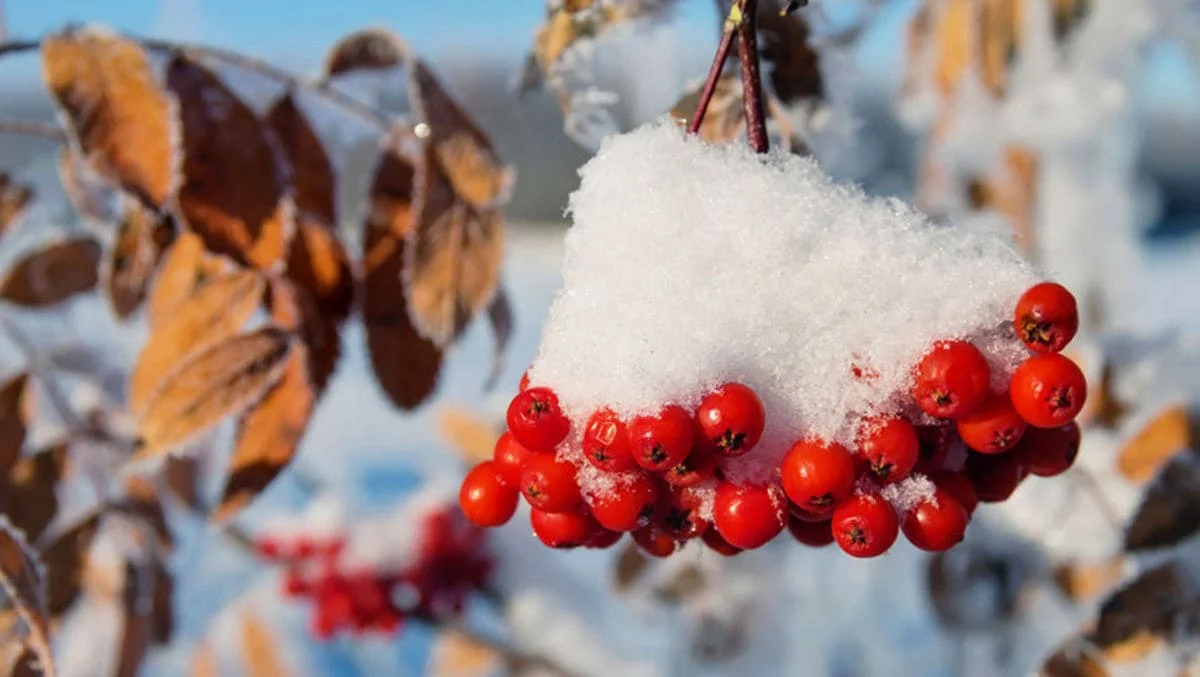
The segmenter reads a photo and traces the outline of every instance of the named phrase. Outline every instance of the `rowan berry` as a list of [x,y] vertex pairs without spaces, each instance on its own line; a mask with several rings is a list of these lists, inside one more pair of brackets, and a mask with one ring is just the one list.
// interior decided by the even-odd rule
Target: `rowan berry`
[[522,473],[521,482],[521,492],[532,507],[547,512],[564,512],[573,510],[580,505],[582,498],[578,485],[575,466],[548,454],[538,454],[528,460]]
[[729,543],[723,538],[715,527],[711,527],[701,535],[701,539],[706,546],[712,551],[727,557],[737,555],[743,550]]
[[592,414],[588,419],[582,441],[582,448],[585,458],[594,466],[602,470],[613,472],[621,472],[637,467],[633,458],[627,425],[610,409],[603,409]]
[[1015,311],[1014,326],[1019,337],[1031,350],[1041,353],[1059,353],[1077,333],[1079,321],[1076,299],[1064,286],[1053,282],[1042,282],[1026,290],[1018,301]]
[[1014,373],[1010,384],[1011,400],[1016,410],[1030,425],[1041,428],[1054,428],[1062,426],[1073,420],[1083,408],[1087,392],[1085,377],[1077,365],[1069,359],[1057,354],[1044,354],[1031,357],[1021,364]]
[[662,477],[666,482],[675,487],[691,487],[701,483],[712,477],[718,468],[719,462],[718,457],[695,448],[684,460],[664,472]]
[[985,357],[974,345],[966,341],[955,340],[938,342],[920,361],[914,371],[914,384],[912,394],[919,407],[929,415],[942,418],[955,419],[968,414],[982,404],[989,392],[990,368]]
[[650,471],[664,471],[678,464],[686,458],[693,448],[694,436],[694,422],[685,410],[677,405],[668,405],[653,416],[638,416],[629,423],[629,434],[634,460],[637,464]]
[[888,416],[868,418],[860,425],[856,440],[860,454],[867,463],[868,469],[872,476],[884,483],[890,483],[898,481],[909,475],[915,466],[920,456],[920,441],[916,430],[912,424],[901,418]]
[[960,418],[956,423],[957,432],[966,445],[977,452],[985,454],[998,454],[1009,450],[1019,442],[1027,427],[1026,421],[1019,415],[1013,406],[1007,394],[992,394],[982,405],[970,414]]
[[701,535],[711,527],[711,522],[702,516],[703,498],[694,490],[686,488],[665,492],[660,498],[653,522],[660,530],[679,541],[685,541]]
[[465,477],[460,487],[459,502],[462,511],[471,522],[482,527],[499,527],[509,521],[515,512],[518,500],[517,490],[500,482],[495,461],[484,461],[473,468]]
[[645,553],[655,557],[662,558],[668,557],[678,549],[679,544],[676,540],[652,524],[640,528],[631,534],[634,541]]
[[818,521],[809,521],[790,515],[787,527],[789,532],[797,542],[812,547],[825,547],[834,541],[831,523],[829,519]]
[[621,476],[612,488],[594,493],[586,498],[593,518],[604,528],[616,532],[624,532],[631,531],[648,523],[654,514],[660,496],[659,483],[642,471],[635,471]]
[[979,502],[974,485],[968,477],[962,472],[944,470],[933,473],[929,476],[930,481],[937,487],[951,494],[965,509],[969,517],[973,514]]
[[1021,461],[1029,473],[1042,477],[1051,477],[1061,474],[1071,467],[1077,457],[1081,441],[1081,432],[1077,423],[1073,421],[1065,425],[1055,428],[1030,428],[1014,452],[1020,454]]
[[754,484],[736,484],[723,480],[717,485],[713,506],[713,524],[722,537],[730,544],[744,550],[758,548],[770,541],[782,531],[786,522],[785,500],[772,485]]
[[994,454],[986,454],[970,453],[963,473],[971,483],[980,502],[995,503],[1007,500],[1027,475],[1019,455],[1014,453]]
[[899,523],[895,511],[889,503],[877,494],[856,494],[836,505],[831,520],[831,528],[835,539],[842,550],[854,557],[861,558],[875,557],[884,553],[894,544],[899,532]]
[[535,453],[521,445],[511,433],[506,431],[498,439],[494,448],[493,459],[498,480],[506,486],[519,490],[521,474],[526,463]]
[[521,445],[532,451],[543,452],[552,451],[566,436],[570,427],[569,421],[562,411],[556,394],[548,387],[531,387],[517,394],[510,403],[506,417],[508,429]]
[[934,552],[947,550],[962,540],[969,521],[969,514],[965,506],[948,490],[938,487],[930,497],[922,499],[906,513],[901,525],[904,534],[913,545],[922,550]]
[[534,508],[531,512],[531,525],[535,536],[548,547],[559,549],[568,549],[587,545],[601,528],[590,515],[582,510],[552,513]]
[[848,449],[838,443],[828,443],[818,439],[807,439],[795,443],[783,458],[780,465],[782,485],[787,497],[800,508],[819,514],[851,494],[856,480],[855,459]]
[[726,383],[704,397],[696,411],[696,421],[704,442],[704,448],[726,457],[735,457],[747,453],[759,442],[765,427],[765,410],[757,394],[748,386],[738,383]]

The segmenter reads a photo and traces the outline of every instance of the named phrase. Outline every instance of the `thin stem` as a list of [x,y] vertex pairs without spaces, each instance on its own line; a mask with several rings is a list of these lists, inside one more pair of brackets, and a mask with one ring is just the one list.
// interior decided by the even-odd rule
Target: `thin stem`
[[0,134],[17,134],[37,137],[58,142],[65,142],[66,134],[60,127],[52,123],[28,120],[0,119]]
[[33,343],[8,315],[0,313],[0,331],[22,354],[26,359],[29,371],[42,382],[48,400],[68,428],[75,431],[96,433],[95,428],[79,417],[72,407],[68,398],[53,375],[49,373],[45,363],[37,353]]
[[743,104],[747,125],[747,135],[750,146],[757,153],[766,153],[769,148],[764,109],[763,96],[757,40],[757,0],[742,0],[743,10],[743,18],[738,30],[739,57],[740,61],[743,87]]
[[730,52],[737,24],[735,17],[738,11],[738,6],[734,4],[729,16],[725,21],[722,36],[700,96],[698,104],[688,128],[688,133],[695,134],[699,131]]

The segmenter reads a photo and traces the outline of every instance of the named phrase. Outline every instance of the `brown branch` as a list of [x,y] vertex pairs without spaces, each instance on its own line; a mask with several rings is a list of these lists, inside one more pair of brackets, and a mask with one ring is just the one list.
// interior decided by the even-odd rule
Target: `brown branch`
[[37,137],[62,143],[66,141],[66,134],[59,126],[52,123],[28,120],[0,119],[0,134],[16,134]]
[[742,22],[738,29],[738,40],[743,88],[743,104],[747,125],[747,135],[750,146],[757,153],[765,153],[770,149],[764,113],[763,92],[757,43],[757,0],[742,0],[743,10]]
[[724,24],[723,33],[694,113],[688,128],[688,133],[695,134],[699,132],[731,49],[736,28],[739,22],[735,17],[739,8],[735,4]]

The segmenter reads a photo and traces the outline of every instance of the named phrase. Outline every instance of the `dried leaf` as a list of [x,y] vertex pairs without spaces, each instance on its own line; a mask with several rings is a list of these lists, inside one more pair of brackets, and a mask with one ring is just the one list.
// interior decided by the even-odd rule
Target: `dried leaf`
[[1097,659],[1096,650],[1088,646],[1077,637],[1062,646],[1045,660],[1039,672],[1040,677],[1108,677],[1108,672]]
[[291,351],[291,336],[277,327],[266,327],[255,331],[227,339],[198,352],[168,377],[147,404],[138,422],[139,444],[134,459],[142,459],[167,452],[184,444],[221,422],[226,416],[237,413],[260,399],[266,391],[279,382]]
[[1163,410],[1153,417],[1133,436],[1127,441],[1118,453],[1116,464],[1120,473],[1130,481],[1140,484],[1152,479],[1172,456],[1189,447],[1192,440],[1190,414],[1183,405],[1174,405]]
[[369,28],[348,34],[337,42],[327,55],[323,69],[323,80],[349,72],[365,70],[387,70],[404,62],[409,58],[410,52],[408,48],[399,37],[390,31],[379,28]]
[[207,643],[203,643],[196,650],[193,655],[189,670],[189,677],[220,677],[216,656],[212,647]]
[[438,159],[427,147],[414,227],[404,250],[404,277],[406,297],[413,323],[421,334],[441,346],[446,346],[458,336],[469,320],[490,301],[498,285],[503,243],[502,220],[497,212],[489,210],[481,211],[457,199]]
[[176,187],[177,156],[174,148],[176,135],[174,102],[156,82],[145,53],[138,44],[98,28],[65,31],[42,40],[43,77],[48,88],[65,114],[80,148],[89,163],[98,173],[151,205],[163,207]]
[[48,633],[49,624],[45,602],[45,587],[44,572],[35,552],[30,548],[24,536],[8,520],[0,519],[0,585],[8,596],[8,600],[29,631],[29,648],[33,650],[45,673],[52,674],[53,657],[50,652]]
[[1167,562],[1145,572],[1113,594],[1101,605],[1095,627],[1087,636],[1088,641],[1103,651],[1108,660],[1127,661],[1141,657],[1161,643],[1164,637],[1182,638],[1187,631],[1195,632],[1197,592],[1187,572],[1180,570],[1177,563]]
[[55,538],[41,553],[46,569],[46,604],[48,613],[52,619],[56,619],[66,613],[78,597],[82,589],[89,551],[100,524],[100,518],[97,513]]
[[[698,133],[701,138],[710,143],[719,144],[729,142],[739,137],[745,128],[745,120],[740,78],[737,74],[731,72],[723,75],[718,79],[714,93]],[[702,84],[684,95],[672,108],[671,115],[684,124],[688,123],[698,107],[703,86]]]
[[32,416],[32,405],[33,399],[29,377],[24,373],[19,373],[0,384],[0,477],[8,477],[17,462],[21,452]]
[[0,172],[0,234],[7,231],[34,196],[34,191],[30,186],[16,182],[6,172]]
[[474,464],[491,458],[495,447],[496,441],[503,431],[501,427],[482,419],[471,411],[461,407],[445,406],[439,410],[437,421],[439,433],[467,464]]
[[966,190],[971,207],[977,210],[992,210],[1006,217],[1012,226],[1017,246],[1024,253],[1032,255],[1035,250],[1034,202],[1036,198],[1038,163],[1036,155],[1026,149],[1015,146],[1005,147],[1000,164],[983,176],[968,182]]
[[414,169],[411,163],[396,150],[388,150],[382,155],[375,174],[370,194],[370,210],[365,231],[362,292],[362,319],[367,332],[368,347],[374,373],[378,382],[395,406],[404,409],[413,409],[429,396],[436,386],[441,367],[442,351],[437,345],[418,334],[412,323],[403,291],[399,287],[404,261],[405,239],[412,229],[412,205]]
[[825,87],[820,64],[820,55],[812,44],[812,32],[805,16],[798,14],[782,15],[768,3],[759,5],[758,24],[761,55],[769,82],[775,95],[783,104],[790,105],[800,101],[823,99],[825,93]]
[[304,303],[313,305],[315,312],[304,325],[305,340],[309,348],[309,365],[313,382],[318,391],[323,389],[336,368],[341,350],[340,328],[349,315],[354,301],[355,281],[348,254],[333,232],[321,224],[302,216],[298,221],[299,229],[293,241],[288,261],[287,277],[302,289]]
[[634,542],[630,541],[623,546],[614,570],[612,583],[615,590],[619,592],[625,592],[632,588],[643,574],[649,568],[651,561]]
[[172,245],[167,249],[151,287],[147,307],[147,320],[151,328],[161,326],[170,316],[174,315],[190,296],[212,279],[235,270],[235,266],[229,259],[208,253],[200,236],[191,232],[184,232],[179,234]]
[[1200,531],[1200,462],[1194,453],[1179,454],[1169,461],[1143,495],[1140,504],[1125,530],[1124,549],[1131,553],[1176,545]]
[[282,646],[262,621],[246,609],[241,614],[241,635],[242,653],[247,677],[285,677],[289,674],[277,648]]
[[44,667],[40,665],[36,653],[22,643],[15,645],[6,657],[4,674],[8,677],[43,677],[46,673]]
[[200,504],[199,493],[200,470],[198,460],[194,458],[172,457],[167,460],[164,470],[166,487],[176,498],[186,506],[193,509],[198,508]]
[[[162,644],[169,640],[171,629],[170,608],[165,618],[159,615],[163,612],[159,607],[162,595],[160,591],[161,581],[166,580],[168,604],[170,599],[169,574],[156,560],[142,563],[127,562],[125,567],[123,597],[123,610],[124,626],[118,650],[119,661],[115,673],[116,677],[137,677],[151,644]],[[164,626],[157,625],[164,622]]]
[[225,86],[217,75],[199,63],[177,54],[167,68],[167,85],[179,100],[184,155],[182,183],[177,200],[181,221],[201,236],[209,250],[262,269],[271,269],[282,264],[293,229],[293,207],[288,193],[283,162],[274,136],[253,111]]
[[58,304],[77,294],[87,292],[96,286],[99,277],[98,270],[102,250],[98,242],[91,237],[54,242],[17,261],[0,283],[0,300],[26,308],[42,308]]
[[[213,520],[224,521],[250,502],[276,478],[292,459],[300,444],[309,423],[319,392],[312,384],[309,373],[309,345],[303,341],[294,346],[285,366],[282,378],[258,403],[246,411],[240,419],[229,474],[219,504],[213,515]],[[297,294],[304,291],[277,280],[271,287],[272,316],[276,323],[287,330],[300,330],[307,318]]]
[[1057,566],[1054,571],[1054,581],[1061,592],[1068,598],[1077,602],[1089,600],[1112,589],[1122,579],[1126,566],[1126,559],[1118,556],[1099,562],[1090,562],[1086,561],[1067,563]]
[[9,475],[8,484],[0,494],[0,503],[3,507],[2,513],[31,540],[37,541],[54,518],[59,506],[57,491],[59,484],[69,470],[69,446],[64,442],[20,458]]
[[125,481],[125,495],[120,501],[110,504],[110,509],[131,519],[138,531],[136,536],[139,541],[144,542],[152,552],[167,552],[175,545],[167,520],[159,485],[145,475],[128,474]]
[[543,75],[549,75],[555,68],[565,52],[576,43],[582,40],[595,37],[605,30],[625,20],[634,18],[634,14],[624,7],[616,5],[602,4],[594,0],[574,0],[560,4],[549,13],[546,20],[536,31],[532,53]]
[[307,213],[328,224],[336,223],[335,208],[336,200],[334,171],[324,146],[292,95],[289,91],[274,103],[266,115],[266,122],[279,140],[291,167],[291,182],[295,206],[302,213]]
[[173,238],[173,228],[169,218],[145,207],[134,199],[128,197],[122,201],[125,211],[107,255],[103,275],[106,294],[114,313],[121,319],[127,319],[145,300],[149,281],[163,254]]
[[254,270],[240,270],[216,278],[206,283],[180,305],[174,314],[152,333],[139,355],[130,376],[129,385],[129,410],[136,414],[143,410],[165,376],[189,356],[238,332],[259,307],[265,286],[264,278]]
[[430,677],[481,677],[496,674],[504,667],[504,657],[499,654],[496,649],[478,641],[460,632],[450,629],[439,633],[433,645],[426,674]]
[[116,201],[117,190],[102,177],[95,172],[79,154],[69,146],[64,146],[60,152],[57,165],[57,169],[61,185],[67,198],[81,216],[98,224],[109,224],[117,219],[117,213],[113,206]]
[[1093,0],[1051,0],[1054,16],[1053,22],[1055,39],[1061,44],[1070,38],[1076,29],[1091,15]]
[[496,383],[503,368],[503,357],[512,335],[514,319],[507,292],[502,286],[497,288],[492,300],[488,307],[488,319],[494,335],[494,343],[492,365],[484,388],[490,390]]

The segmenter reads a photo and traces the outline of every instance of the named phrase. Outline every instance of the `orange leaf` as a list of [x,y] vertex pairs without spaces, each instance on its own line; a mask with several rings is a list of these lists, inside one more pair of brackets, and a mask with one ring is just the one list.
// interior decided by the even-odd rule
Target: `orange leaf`
[[490,301],[498,285],[503,243],[502,219],[494,210],[478,210],[458,199],[437,157],[427,148],[423,171],[422,191],[417,202],[416,224],[405,247],[404,274],[406,297],[414,324],[422,334],[441,346],[448,345],[457,337],[470,319]]
[[202,643],[196,650],[193,655],[189,668],[189,677],[219,677],[220,673],[218,667],[217,658],[211,646],[207,643]]
[[312,381],[318,390],[322,390],[335,369],[341,350],[340,327],[349,315],[354,300],[355,280],[348,254],[334,232],[302,215],[298,222],[299,229],[289,253],[287,276],[301,289],[302,303],[313,306],[310,319],[303,323],[304,338],[310,350],[309,358]]
[[1116,464],[1120,473],[1132,482],[1141,484],[1153,478],[1172,456],[1190,446],[1192,436],[1190,416],[1185,406],[1175,405],[1162,410],[1142,426],[1140,430],[1126,442],[1118,453]]
[[289,673],[280,657],[278,647],[282,646],[262,621],[255,616],[248,610],[244,610],[241,619],[241,635],[242,652],[247,677],[287,677]]
[[0,494],[0,502],[3,506],[3,512],[14,525],[34,541],[40,538],[57,513],[59,505],[57,494],[59,484],[69,470],[69,446],[64,442],[20,458],[9,475],[8,483]]
[[265,283],[261,275],[253,270],[241,270],[214,278],[202,286],[182,303],[171,317],[153,331],[138,357],[130,376],[129,385],[129,410],[136,414],[143,409],[163,378],[183,360],[204,347],[220,341],[239,331],[260,305]]
[[152,328],[162,325],[168,317],[176,313],[180,306],[202,286],[211,279],[219,275],[231,272],[235,269],[234,264],[226,258],[207,253],[201,238],[193,232],[185,232],[179,234],[164,256],[149,292],[147,319]]
[[177,164],[173,102],[156,82],[145,54],[137,44],[99,28],[71,29],[42,40],[43,77],[48,88],[65,114],[80,148],[87,160],[98,173],[157,208],[164,205],[175,189]]
[[[745,127],[740,77],[732,72],[723,75],[718,79],[714,93],[698,133],[703,140],[716,144],[730,142],[738,137]],[[679,99],[671,110],[672,117],[686,125],[694,114],[699,103],[703,85],[698,85]]]
[[0,233],[7,232],[8,228],[12,225],[28,203],[33,199],[34,192],[31,187],[15,182],[6,172],[0,172]]
[[290,334],[278,328],[268,326],[250,333],[226,339],[198,352],[167,377],[146,406],[138,422],[139,442],[134,459],[144,459],[182,446],[218,424],[227,416],[239,413],[257,401],[282,378],[292,346]]
[[1126,568],[1126,560],[1122,557],[1118,556],[1098,562],[1084,561],[1065,563],[1056,567],[1054,571],[1054,581],[1062,593],[1070,599],[1077,602],[1089,600],[1112,589],[1114,585],[1120,581]]
[[53,657],[50,650],[48,634],[49,624],[45,605],[44,584],[44,574],[41,563],[21,533],[6,520],[0,519],[0,584],[7,596],[7,601],[23,620],[29,632],[29,648],[34,651],[46,674],[53,673]]
[[471,411],[456,407],[443,407],[439,412],[437,419],[439,433],[445,439],[464,461],[470,464],[475,464],[492,458],[497,440],[503,431],[501,427],[483,420]]
[[806,100],[818,100],[824,98],[825,88],[820,61],[820,53],[813,47],[812,32],[805,16],[797,13],[782,15],[767,3],[759,5],[758,24],[764,71],[771,84],[771,90],[783,104],[793,104]]
[[165,249],[170,245],[173,232],[169,218],[155,212],[129,197],[123,200],[125,212],[107,256],[103,272],[104,286],[110,305],[117,316],[123,320],[133,313],[145,300],[148,283]]
[[183,178],[177,201],[182,221],[201,236],[209,250],[262,269],[271,269],[281,264],[294,228],[292,203],[287,194],[284,169],[273,136],[252,110],[227,88],[217,75],[202,65],[183,56],[175,56],[167,68],[167,85],[179,100],[184,152]]
[[338,41],[326,56],[323,68],[323,79],[327,80],[337,75],[360,70],[384,70],[392,68],[407,60],[410,54],[408,48],[398,36],[386,29],[368,28],[348,34]]
[[33,395],[28,375],[21,372],[0,384],[0,477],[7,477],[17,462],[22,450],[32,416]]
[[36,251],[17,262],[0,283],[0,300],[20,306],[31,308],[42,308],[58,304],[75,295],[86,292],[95,287],[98,281],[98,269],[102,251],[98,242],[90,237],[55,242]]
[[291,166],[291,181],[295,205],[301,213],[306,212],[329,224],[336,224],[335,209],[335,176],[331,163],[322,143],[290,92],[275,102],[266,114],[266,121],[279,140]]
[[482,677],[499,673],[505,665],[503,657],[495,649],[452,629],[439,633],[432,649],[426,674],[430,677]]

